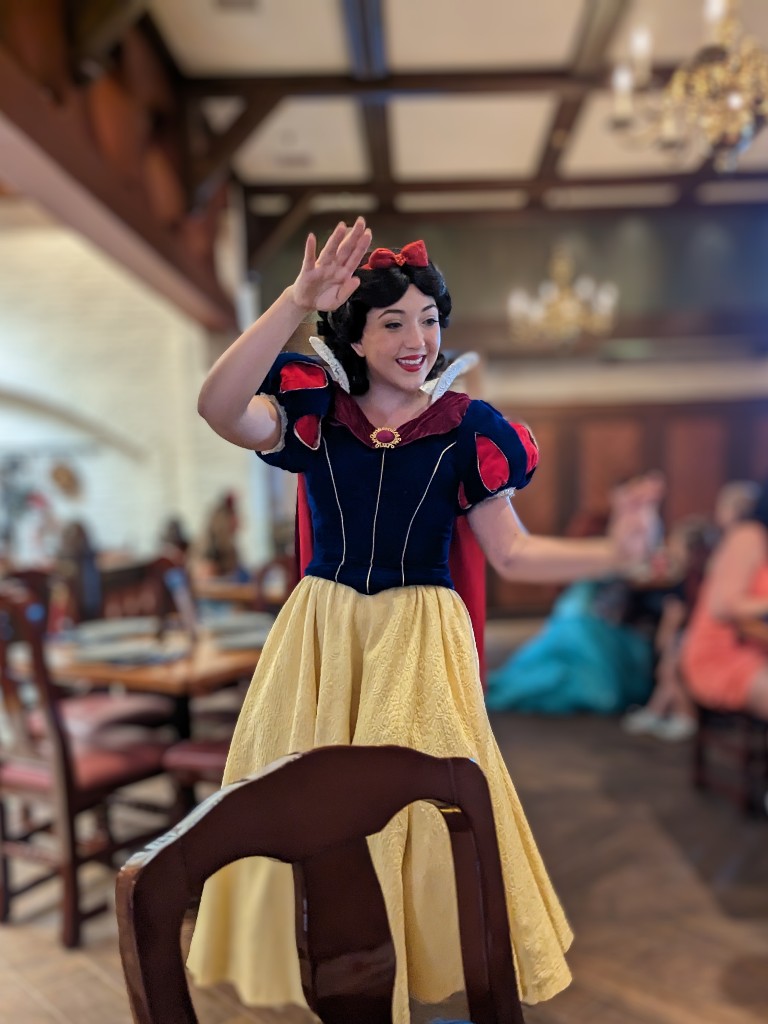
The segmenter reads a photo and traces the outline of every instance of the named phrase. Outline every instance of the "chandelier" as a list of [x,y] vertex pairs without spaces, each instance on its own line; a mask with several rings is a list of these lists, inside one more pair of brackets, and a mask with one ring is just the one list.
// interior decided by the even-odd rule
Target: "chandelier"
[[712,159],[717,171],[733,170],[739,156],[751,143],[764,124],[768,110],[768,56],[744,30],[739,17],[740,0],[705,0],[704,15],[709,40],[675,72],[664,87],[655,86],[651,72],[651,34],[646,28],[637,28],[630,39],[630,61],[616,66],[613,75],[613,113],[610,126],[631,143],[655,147],[677,158]]
[[513,340],[523,344],[546,341],[562,344],[574,343],[582,335],[598,336],[610,332],[614,324],[618,290],[614,283],[608,282],[598,284],[589,276],[580,276],[574,280],[574,260],[568,248],[559,243],[553,250],[548,269],[550,278],[540,284],[537,294],[532,295],[520,288],[514,289],[509,297],[508,312]]

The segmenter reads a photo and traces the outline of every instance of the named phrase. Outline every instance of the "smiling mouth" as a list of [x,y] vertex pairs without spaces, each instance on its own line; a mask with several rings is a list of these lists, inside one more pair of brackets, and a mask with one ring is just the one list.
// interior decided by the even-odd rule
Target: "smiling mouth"
[[409,372],[415,372],[420,371],[426,361],[426,355],[419,356],[405,357],[396,360],[396,361],[400,367]]

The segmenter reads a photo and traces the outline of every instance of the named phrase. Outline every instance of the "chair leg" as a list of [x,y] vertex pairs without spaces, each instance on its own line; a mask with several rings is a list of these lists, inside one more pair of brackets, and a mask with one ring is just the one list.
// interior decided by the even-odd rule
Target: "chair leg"
[[65,948],[76,948],[80,944],[82,917],[80,906],[80,898],[78,872],[79,865],[76,826],[74,815],[68,813],[59,819],[57,831],[60,842],[60,864],[59,868],[62,885],[62,925],[61,940]]
[[5,852],[5,841],[7,837],[7,821],[5,804],[0,798],[0,922],[5,922],[9,919],[11,898],[10,887],[9,859]]
[[62,929],[61,938],[64,948],[75,948],[80,945],[81,921],[77,865],[76,861],[68,858],[61,866],[61,877],[63,889],[62,900]]

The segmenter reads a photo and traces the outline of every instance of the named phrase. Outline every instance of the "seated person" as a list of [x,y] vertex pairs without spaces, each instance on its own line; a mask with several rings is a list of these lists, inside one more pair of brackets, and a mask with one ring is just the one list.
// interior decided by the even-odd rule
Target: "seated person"
[[486,702],[489,711],[510,710],[556,714],[587,712],[610,714],[617,713],[647,697],[652,680],[652,647],[648,638],[621,623],[626,608],[627,586],[623,580],[583,581],[573,584],[559,596],[543,629],[511,655],[502,666],[489,674]]
[[757,647],[740,641],[737,625],[739,618],[768,616],[768,481],[760,489],[754,509],[747,517],[732,524],[725,532],[713,555],[682,642],[681,665],[687,687],[694,701],[708,708],[749,712],[768,720],[768,655]]
[[688,738],[696,730],[694,708],[679,675],[679,646],[683,630],[698,593],[705,567],[716,541],[717,531],[715,525],[700,517],[687,517],[671,530],[666,543],[655,560],[654,568],[669,581],[678,580],[676,584],[657,591],[660,601],[661,610],[654,637],[656,659],[653,692],[646,705],[629,711],[622,721],[624,730],[634,734],[649,733],[659,738],[673,741]]

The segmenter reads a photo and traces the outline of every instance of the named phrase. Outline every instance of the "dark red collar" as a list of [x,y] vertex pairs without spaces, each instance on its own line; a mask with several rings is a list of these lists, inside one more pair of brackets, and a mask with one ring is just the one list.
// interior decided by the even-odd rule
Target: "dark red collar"
[[[427,436],[447,433],[460,424],[471,400],[466,394],[448,391],[421,413],[398,428],[400,437],[399,446]],[[371,436],[377,427],[370,423],[355,400],[337,385],[334,389],[334,405],[329,422],[347,427],[352,434],[370,448],[377,447]],[[379,428],[386,426],[382,423]]]

